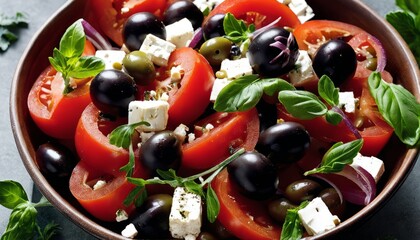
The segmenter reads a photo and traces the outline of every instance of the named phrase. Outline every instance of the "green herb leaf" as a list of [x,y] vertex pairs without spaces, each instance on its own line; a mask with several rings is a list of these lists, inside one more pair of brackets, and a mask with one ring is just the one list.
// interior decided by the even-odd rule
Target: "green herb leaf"
[[331,106],[337,106],[339,103],[339,89],[335,87],[334,83],[333,82],[327,75],[323,75],[320,79],[318,85],[318,91],[320,96]]
[[306,207],[309,203],[308,201],[304,201],[297,207],[292,209],[288,209],[287,212],[283,225],[280,239],[283,240],[292,240],[301,239],[303,232],[302,224],[298,214],[298,211]]
[[343,170],[345,166],[351,164],[356,156],[359,152],[363,145],[363,139],[359,139],[343,144],[341,141],[333,145],[325,154],[323,158],[319,167],[304,173],[305,176],[316,173],[330,173],[339,172]]
[[59,51],[63,54],[63,56],[70,59],[73,58],[77,58],[81,56],[83,52],[86,38],[83,27],[80,19],[73,24],[67,28],[65,32],[60,41],[59,47]]
[[129,148],[129,160],[127,164],[120,168],[120,171],[123,171],[127,173],[126,176],[130,177],[134,174],[133,173],[135,166],[135,157],[133,147],[131,142],[130,141]]
[[206,207],[207,214],[208,221],[212,223],[215,222],[220,211],[220,204],[217,196],[215,192],[212,188],[210,184],[209,184],[207,188],[206,195],[206,202],[207,208]]
[[12,209],[16,207],[16,206],[20,204],[28,201],[28,198],[26,193],[21,184],[17,182],[9,180],[5,180],[7,181],[1,181],[0,184],[0,204],[7,208]]
[[238,44],[248,40],[251,34],[251,33],[255,31],[255,27],[252,23],[248,26],[246,26],[245,22],[241,20],[236,19],[234,15],[230,13],[227,13],[224,19],[223,23],[224,31],[226,35],[226,38],[232,41],[233,42]]
[[18,40],[18,35],[17,37],[16,32],[17,28],[23,28],[28,26],[28,22],[26,21],[26,17],[27,16],[22,13],[18,12],[12,17],[5,16],[4,14],[0,14],[0,50],[2,51],[6,51],[10,45]]
[[21,203],[14,208],[10,216],[8,224],[5,231],[2,236],[1,240],[30,239],[35,235],[36,225],[36,221],[37,211],[31,202],[25,202]]
[[328,110],[326,105],[322,102],[319,99],[316,95],[310,92],[301,90],[292,91],[288,90],[279,92],[278,99],[283,104],[287,111],[295,117],[306,120],[308,119],[312,119],[316,117],[325,115]]
[[258,75],[247,75],[232,81],[226,86],[221,90],[214,104],[214,110],[221,112],[226,112],[245,111],[255,106],[261,98],[264,92],[269,95],[272,95],[277,92],[283,90],[291,90],[295,88],[292,85],[286,81],[278,78],[262,79],[259,78]]
[[82,56],[82,57],[78,59],[78,60],[74,65],[74,69],[69,70],[69,75],[75,78],[77,78],[81,79],[86,78],[97,75],[99,73],[103,70],[103,62],[101,58],[90,56]]
[[150,123],[143,121],[140,122],[132,124],[128,124],[122,125],[118,127],[111,132],[109,136],[110,144],[127,149],[131,143],[131,139],[136,127],[140,126],[141,125],[150,126]]
[[385,82],[381,77],[380,73],[374,71],[369,77],[368,82],[370,91],[375,101],[382,116],[394,129],[396,134],[402,142],[411,147],[416,146],[420,141],[420,105],[412,94],[402,86]]
[[41,232],[39,229],[39,236],[38,240],[48,240],[53,239],[53,238],[61,228],[59,225],[53,222],[47,224]]
[[189,192],[191,192],[203,197],[204,197],[204,193],[201,185],[198,183],[194,181],[185,181],[183,184],[184,188]]
[[396,0],[396,5],[398,6],[405,11],[409,12],[414,15],[418,15],[420,12],[420,5],[419,1],[415,0]]
[[342,120],[343,119],[342,115],[341,115],[338,113],[332,110],[328,110],[325,116],[325,117],[327,121],[328,122],[334,125],[338,125]]

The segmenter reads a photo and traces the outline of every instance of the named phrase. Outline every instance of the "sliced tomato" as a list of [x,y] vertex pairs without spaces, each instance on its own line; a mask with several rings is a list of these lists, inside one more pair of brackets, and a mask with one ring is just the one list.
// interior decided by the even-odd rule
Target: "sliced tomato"
[[[259,120],[257,111],[254,107],[253,109],[243,112],[226,113],[218,112],[196,123],[196,139],[193,141],[183,145],[182,168],[193,170],[204,170],[216,165],[231,155],[232,150],[243,147],[247,150],[253,150],[258,140],[259,134]],[[210,130],[205,131],[206,124],[210,124],[215,128]]]
[[110,121],[100,117],[100,112],[91,102],[83,112],[78,123],[75,135],[75,144],[78,156],[90,165],[95,167],[99,171],[113,175],[120,172],[120,168],[128,163],[129,155],[127,150],[111,144],[107,135],[115,128],[121,124],[126,123],[126,119],[119,121]]
[[236,18],[246,20],[250,23],[254,23],[256,26],[258,28],[269,24],[281,17],[280,21],[277,25],[281,27],[286,27],[294,28],[301,24],[296,15],[285,5],[276,0],[225,0],[209,13],[207,19],[216,14],[225,13],[229,13],[233,14]]
[[273,222],[268,214],[267,206],[266,202],[253,200],[245,197],[240,193],[237,187],[230,179],[227,170],[225,169],[217,175],[217,176],[212,182],[212,186],[218,197],[220,204],[220,211],[217,218],[225,228],[239,239],[253,239],[265,240],[279,239],[281,234],[281,226]]
[[[114,175],[106,174],[98,170],[97,166],[90,166],[87,162],[82,160],[77,165],[74,169],[70,178],[69,186],[72,194],[82,206],[88,212],[95,217],[103,221],[115,222],[116,216],[116,212],[121,209],[130,214],[136,207],[132,204],[126,207],[123,203],[127,196],[135,186],[127,181],[124,171]],[[150,177],[142,170],[145,168],[137,167],[133,174],[134,177],[146,178]],[[104,186],[94,190],[93,187],[99,180],[102,180],[106,182]]]
[[123,45],[123,39],[122,32],[123,26],[128,17],[136,13],[141,12],[149,12],[153,13],[159,17],[162,13],[166,6],[166,0],[90,0],[90,8],[93,13],[89,21],[94,22],[93,25],[98,26],[102,32],[118,45],[121,46]]

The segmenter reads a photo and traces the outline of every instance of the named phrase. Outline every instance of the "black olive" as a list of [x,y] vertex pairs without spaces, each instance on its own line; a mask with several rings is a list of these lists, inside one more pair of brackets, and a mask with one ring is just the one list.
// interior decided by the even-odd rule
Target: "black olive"
[[296,204],[300,204],[302,202],[307,200],[310,201],[316,197],[321,191],[322,190],[322,186],[317,182],[310,179],[302,179],[291,183],[287,187],[284,193],[285,197],[289,200]]
[[276,193],[279,180],[277,173],[277,169],[272,162],[263,155],[256,152],[246,152],[229,164],[227,168],[230,178],[236,183],[242,193],[250,198],[257,199],[265,199],[270,197]]
[[208,40],[209,39],[217,37],[224,36],[225,34],[223,24],[225,14],[216,14],[211,17],[204,23],[202,27],[203,35],[204,39]]
[[62,145],[58,143],[46,143],[39,146],[36,152],[36,161],[41,172],[47,179],[54,180],[51,182],[59,181],[64,180],[62,181],[68,180],[72,172],[78,161],[74,154],[69,149]]
[[282,28],[277,27],[273,27],[257,35],[251,42],[249,47],[248,56],[251,65],[255,71],[261,75],[268,77],[275,77],[286,73],[292,70],[299,55],[298,46],[297,42],[293,34]]
[[274,163],[288,163],[297,161],[301,159],[310,145],[310,135],[301,124],[293,122],[285,122],[283,123],[277,124],[270,127],[261,133],[258,141],[256,146],[256,150],[261,153],[265,155]]
[[260,100],[256,106],[258,113],[260,125],[260,132],[262,132],[269,128],[277,123],[277,108],[275,104],[270,104],[265,101],[266,100]]
[[169,217],[172,204],[172,196],[167,194],[156,194],[148,197],[138,210],[137,209],[129,220],[135,227],[138,232],[138,236],[142,238],[155,238],[166,239],[170,236],[169,227]]
[[140,159],[143,165],[148,169],[154,172],[158,169],[163,170],[168,170],[171,168],[177,170],[181,162],[182,154],[181,143],[172,131],[165,131],[159,132],[150,137],[146,142],[141,145],[140,154]]
[[204,16],[200,9],[193,3],[190,1],[185,0],[181,0],[175,2],[168,6],[168,7],[164,13],[163,16],[165,25],[168,25],[178,21],[184,18],[186,18],[191,22],[194,29],[200,28],[204,18]]
[[111,70],[105,70],[96,75],[92,81],[90,87],[90,94],[93,104],[101,111],[105,114],[116,116],[127,116],[128,112],[128,106],[130,102],[135,100],[137,89],[136,85],[132,77],[131,77],[123,71],[110,69]]
[[354,50],[349,44],[342,40],[336,39],[335,40],[331,40],[323,44],[317,51],[313,59],[313,68],[315,72],[319,78],[325,75],[329,76],[334,83],[337,88],[340,84],[349,79],[352,78],[356,70],[357,65],[357,61],[356,54]]
[[141,12],[132,15],[128,18],[123,27],[123,37],[125,46],[131,51],[139,50],[145,38],[149,34],[151,34],[162,39],[166,39],[166,31],[163,22],[158,19],[154,14],[146,12]]

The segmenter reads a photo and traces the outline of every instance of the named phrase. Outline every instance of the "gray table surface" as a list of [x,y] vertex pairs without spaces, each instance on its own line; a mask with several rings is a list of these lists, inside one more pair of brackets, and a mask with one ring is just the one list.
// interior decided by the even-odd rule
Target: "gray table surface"
[[[42,25],[66,0],[0,0],[0,13],[11,15],[18,11],[28,13],[30,23],[28,28],[19,32],[20,39],[7,52],[0,54],[0,109],[3,113],[0,117],[0,180],[11,179],[20,182],[31,196],[40,197],[20,159],[13,137],[10,125],[9,110],[9,94],[12,77],[19,59],[32,36]],[[348,239],[415,239],[420,237],[420,204],[418,204],[420,197],[419,180],[420,182],[420,164],[417,164],[403,185],[387,204],[376,214],[360,227],[354,229]],[[48,221],[54,221],[60,225],[62,229],[57,239],[95,239],[66,218],[54,208],[44,208],[39,211],[39,221],[43,224]],[[362,0],[382,16],[396,8],[393,0]],[[0,233],[4,232],[8,221],[10,210],[0,207]]]

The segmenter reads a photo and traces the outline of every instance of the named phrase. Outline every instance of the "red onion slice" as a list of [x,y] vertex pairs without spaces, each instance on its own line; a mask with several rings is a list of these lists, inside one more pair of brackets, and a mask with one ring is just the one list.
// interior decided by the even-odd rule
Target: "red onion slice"
[[357,128],[356,128],[352,122],[344,112],[339,108],[335,106],[331,108],[333,109],[332,110],[336,112],[341,115],[345,124],[354,135],[357,139],[362,139],[362,137],[360,133]]
[[387,62],[385,49],[384,48],[381,42],[375,37],[371,35],[369,38],[374,44],[373,43],[374,47],[376,45],[377,47],[375,49],[378,58],[377,61],[377,67],[376,71],[381,72],[384,70]]
[[195,30],[194,35],[190,43],[189,43],[188,47],[193,48],[197,47],[197,44],[202,40],[203,36],[203,32],[201,27],[200,27]]
[[112,50],[113,48],[109,41],[104,38],[96,29],[85,20],[82,19],[81,23],[82,23],[87,39],[92,42],[96,49],[101,50]]

